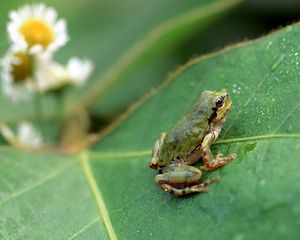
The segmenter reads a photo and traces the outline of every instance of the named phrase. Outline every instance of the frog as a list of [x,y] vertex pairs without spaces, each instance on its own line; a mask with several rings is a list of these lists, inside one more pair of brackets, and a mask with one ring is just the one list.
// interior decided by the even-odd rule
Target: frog
[[[155,177],[155,182],[165,191],[177,197],[179,197],[195,193],[208,192],[208,186],[213,183],[217,182],[221,179],[218,177],[201,181],[203,170],[207,171],[211,171],[223,166],[230,162],[236,158],[236,154],[234,153],[224,156],[220,153],[213,155],[211,151],[211,145],[215,142],[219,135],[227,115],[231,108],[232,104],[232,100],[225,88],[219,91],[203,91],[202,93],[188,111],[174,126],[170,131],[161,133],[159,139],[156,140],[153,147],[151,160],[149,164],[150,168],[158,170],[158,174]],[[194,166],[201,158],[205,164],[199,168]]]

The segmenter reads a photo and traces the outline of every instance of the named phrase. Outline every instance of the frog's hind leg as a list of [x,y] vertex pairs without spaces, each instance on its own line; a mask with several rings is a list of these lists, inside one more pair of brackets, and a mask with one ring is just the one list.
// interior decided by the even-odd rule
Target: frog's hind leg
[[218,178],[210,179],[200,183],[201,178],[202,174],[201,170],[195,167],[182,164],[172,164],[162,169],[162,174],[157,175],[155,178],[155,182],[164,190],[176,196],[182,196],[187,195],[192,193],[207,192],[208,190],[208,185],[219,180]]
[[214,157],[210,149],[211,144],[216,140],[221,130],[221,126],[219,125],[215,125],[212,131],[204,137],[201,147],[200,155],[201,155],[204,162],[205,168],[205,170],[213,170],[217,168],[225,165],[229,162],[235,159],[236,155],[237,154],[231,154],[225,157],[222,157],[222,154],[218,154]]
[[189,186],[184,187],[186,188],[180,189],[167,184],[161,184],[160,187],[164,190],[178,197],[183,196],[194,193],[207,192],[208,192],[208,185],[209,185],[220,180],[219,179],[218,177],[215,178],[206,180],[200,184],[194,185],[189,187]]

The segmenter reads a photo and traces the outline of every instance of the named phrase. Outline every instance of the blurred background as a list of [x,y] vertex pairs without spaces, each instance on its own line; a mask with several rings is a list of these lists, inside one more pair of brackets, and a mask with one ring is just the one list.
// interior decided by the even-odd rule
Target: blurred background
[[[98,132],[112,122],[134,102],[166,79],[168,75],[178,67],[194,57],[220,50],[226,46],[263,36],[286,25],[291,24],[299,20],[300,12],[300,0],[254,0],[244,1],[198,0],[154,0],[150,1],[142,0],[67,0],[63,1],[55,0],[48,0],[42,2],[57,9],[60,18],[65,18],[68,25],[68,31],[71,38],[70,42],[55,55],[55,60],[65,64],[69,58],[74,56],[91,58],[95,64],[95,70],[92,76],[84,87],[70,91],[67,97],[67,102],[64,114],[68,116],[75,112],[84,112],[90,121],[85,130],[92,132]],[[8,100],[0,96],[1,120],[8,123],[13,124],[24,118],[28,119],[32,118],[31,103],[12,105]],[[9,11],[28,3],[37,1],[28,1],[14,0],[1,2],[0,17],[1,35],[0,42],[0,54],[4,54],[9,45],[6,35],[6,27]],[[55,113],[54,100],[46,96],[44,103],[49,126],[54,126],[60,116]],[[195,11],[201,17],[191,23],[180,24],[186,20],[185,16]],[[211,11],[211,7],[220,10]],[[11,107],[6,107],[9,103]]]

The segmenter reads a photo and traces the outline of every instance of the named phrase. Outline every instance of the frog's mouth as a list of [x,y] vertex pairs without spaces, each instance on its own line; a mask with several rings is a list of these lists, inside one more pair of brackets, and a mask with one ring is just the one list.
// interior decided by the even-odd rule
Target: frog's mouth
[[231,109],[227,109],[226,112],[222,115],[223,116],[218,118],[217,109],[218,108],[212,108],[213,112],[213,113],[208,120],[208,122],[209,126],[212,123],[216,123],[221,122],[226,120],[226,116],[228,112]]

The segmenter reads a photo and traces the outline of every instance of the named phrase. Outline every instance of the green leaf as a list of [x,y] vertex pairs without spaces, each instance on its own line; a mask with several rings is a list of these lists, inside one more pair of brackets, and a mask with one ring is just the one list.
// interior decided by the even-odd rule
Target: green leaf
[[[197,239],[201,238],[214,239],[297,239],[300,222],[299,185],[300,127],[299,123],[300,113],[300,105],[298,99],[300,88],[299,76],[300,48],[298,42],[300,31],[300,24],[286,28],[265,38],[226,49],[218,53],[196,59],[181,69],[176,77],[153,95],[124,122],[107,136],[95,145],[90,155],[89,163],[102,194],[116,235],[121,239]],[[222,181],[210,186],[209,193],[178,199],[164,192],[154,184],[155,171],[149,169],[148,164],[153,143],[159,136],[160,132],[169,130],[184,114],[190,106],[204,90],[217,90],[225,88],[231,93],[234,105],[228,116],[219,140],[213,146],[213,153],[221,152],[224,154],[237,153],[238,157],[233,162],[218,170],[204,174],[204,179],[219,175]]]
[[[264,38],[232,47],[215,54],[196,59],[182,68],[157,91],[148,95],[132,108],[137,110],[132,114],[123,116],[128,120],[115,122],[113,131],[109,132],[89,150],[74,156],[68,156],[52,153],[31,153],[2,149],[0,158],[1,190],[0,208],[1,214],[0,237],[6,239],[41,239],[45,238],[60,239],[94,239],[100,236],[105,239],[200,239],[297,239],[300,222],[299,156],[300,152],[300,105],[298,99],[300,88],[299,76],[300,48],[298,43],[300,31],[300,24],[295,24]],[[232,97],[234,105],[228,116],[219,140],[213,145],[213,152],[226,154],[235,152],[239,156],[233,162],[218,170],[204,174],[204,178],[221,177],[220,182],[210,186],[210,192],[183,198],[176,198],[164,192],[154,184],[153,179],[156,173],[148,167],[153,144],[161,132],[169,130],[185,113],[203,90],[218,90],[226,87]]]

